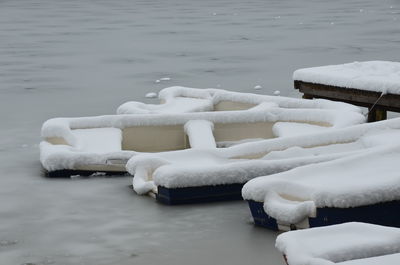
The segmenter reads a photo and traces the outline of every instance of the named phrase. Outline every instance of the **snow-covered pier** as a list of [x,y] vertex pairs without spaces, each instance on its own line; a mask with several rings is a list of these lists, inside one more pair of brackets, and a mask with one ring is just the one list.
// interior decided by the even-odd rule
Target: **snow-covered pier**
[[366,62],[357,62],[339,65],[333,65],[300,69],[294,72],[293,78],[295,88],[304,94],[303,97],[308,99],[319,98],[341,101],[368,108],[368,121],[372,122],[387,119],[387,111],[391,111],[400,112],[400,63],[396,62],[380,61],[368,61]]

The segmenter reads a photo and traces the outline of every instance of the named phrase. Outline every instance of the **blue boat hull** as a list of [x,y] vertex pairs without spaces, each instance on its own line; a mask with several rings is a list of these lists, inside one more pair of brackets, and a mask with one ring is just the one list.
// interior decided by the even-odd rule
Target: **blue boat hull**
[[[316,217],[312,217],[308,218],[309,226],[314,227],[324,226],[355,221],[395,227],[400,227],[400,201],[392,201],[377,204],[348,208],[333,208],[331,207],[317,208]],[[263,202],[258,202],[249,200],[248,202],[255,225],[265,227],[274,230],[278,230],[278,227],[276,219],[272,218],[264,211]]]
[[238,200],[242,200],[241,191],[244,184],[241,183],[239,184],[220,185],[210,186],[192,187],[180,188],[167,188],[162,186],[158,186],[158,190],[156,196],[157,201],[164,204],[173,205],[182,204],[197,203],[212,202],[217,201]]
[[66,169],[64,170],[59,170],[51,171],[43,170],[43,174],[45,177],[54,178],[69,178],[72,176],[77,176],[75,175],[84,176],[89,176],[98,173],[104,173],[104,175],[109,176],[115,176],[126,175],[127,173],[128,172],[116,171],[96,171],[76,170],[70,170]]

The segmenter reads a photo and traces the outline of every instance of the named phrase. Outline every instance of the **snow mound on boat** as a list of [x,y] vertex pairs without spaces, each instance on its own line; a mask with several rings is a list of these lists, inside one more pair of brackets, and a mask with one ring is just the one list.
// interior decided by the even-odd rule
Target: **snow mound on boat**
[[[380,135],[388,140],[388,144],[383,146],[369,149],[357,154],[332,161],[300,167],[281,173],[257,178],[250,181],[243,187],[242,194],[244,199],[264,202],[264,209],[268,215],[276,219],[278,223],[289,224],[294,224],[314,215],[316,208],[330,207],[345,208],[362,206],[397,200],[400,200],[400,175],[398,165],[400,157],[400,145],[397,140],[400,136],[400,131],[390,132]],[[302,207],[306,202],[309,207]],[[293,206],[294,201],[299,205]]]
[[392,265],[398,265],[400,260],[400,253],[395,253],[397,254],[394,254],[379,256],[367,258],[352,260],[338,263],[336,264],[343,265]]
[[[356,264],[361,264],[365,265],[372,264],[386,264],[384,265],[398,264],[400,256],[400,229],[364,223],[353,222],[336,225],[286,232],[278,236],[276,240],[276,246],[286,257],[289,265],[326,265],[341,264],[345,265]],[[375,263],[378,261],[392,261],[397,259],[397,263]]]

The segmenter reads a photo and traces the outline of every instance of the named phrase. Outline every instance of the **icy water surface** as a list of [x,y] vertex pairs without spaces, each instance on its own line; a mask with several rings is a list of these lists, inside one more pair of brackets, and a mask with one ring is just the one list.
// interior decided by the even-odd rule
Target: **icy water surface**
[[[255,264],[283,264],[280,254],[273,248],[276,233],[253,227],[249,220],[250,215],[245,203],[238,202],[176,207],[167,207],[154,203],[151,198],[137,196],[128,188],[130,177],[52,180],[42,178],[37,145],[40,140],[40,125],[48,118],[60,116],[79,116],[114,113],[118,105],[127,100],[144,100],[145,93],[155,91],[170,85],[183,85],[195,87],[219,87],[231,90],[270,94],[279,89],[284,96],[300,96],[293,90],[291,77],[293,70],[302,67],[367,60],[400,60],[400,0],[340,0],[332,1],[298,0],[294,1],[280,0],[205,0],[201,1],[167,0],[62,1],[58,0],[0,0],[0,264]],[[171,81],[155,81],[168,76]],[[257,85],[263,87],[256,91],[252,88]]]

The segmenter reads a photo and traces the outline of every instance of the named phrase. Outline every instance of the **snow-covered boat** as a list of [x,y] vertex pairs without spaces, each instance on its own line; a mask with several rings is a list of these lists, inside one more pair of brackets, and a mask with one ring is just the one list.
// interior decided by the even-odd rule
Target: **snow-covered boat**
[[288,265],[332,265],[336,264],[345,265],[396,265],[400,264],[400,229],[364,223],[351,222],[342,224],[316,228],[286,232],[278,236],[276,240],[276,247],[283,253],[285,260]]
[[277,138],[237,144],[226,148],[202,149],[195,148],[187,150],[149,154],[142,154],[132,157],[127,164],[128,171],[134,176],[133,185],[136,192],[142,195],[152,191],[159,201],[169,204],[222,200],[241,199],[240,189],[243,184],[252,179],[260,176],[269,175],[289,170],[301,166],[348,157],[358,154],[366,153],[393,145],[396,137],[400,137],[400,119],[393,119],[380,122],[356,125],[344,128],[295,136]]
[[[46,121],[42,128],[42,136],[44,140],[40,146],[42,164],[50,176],[78,174],[90,174],[94,172],[125,172],[126,161],[138,153],[149,152],[161,152],[193,148],[198,149],[215,149],[218,143],[231,143],[250,138],[263,139],[305,133],[312,131],[344,127],[364,122],[365,118],[360,113],[358,108],[347,104],[322,100],[315,101],[277,97],[265,96],[216,90],[205,90],[212,99],[214,111],[172,113],[123,114],[74,118],[57,118]],[[166,103],[179,97],[187,97],[192,96],[194,101],[202,89],[188,89],[174,87],[166,90]]]
[[[367,222],[384,225],[400,226],[400,178],[398,162],[400,158],[400,131],[397,124],[397,129],[390,129],[389,124],[399,123],[400,118],[371,124],[364,124],[372,128],[370,136],[364,139],[364,143],[376,146],[362,152],[331,161],[303,166],[284,172],[254,179],[245,184],[242,191],[243,198],[249,201],[249,205],[255,224],[276,230],[285,230],[329,225],[353,221]],[[382,130],[378,130],[376,126],[382,126]],[[363,127],[363,125],[353,127]]]

